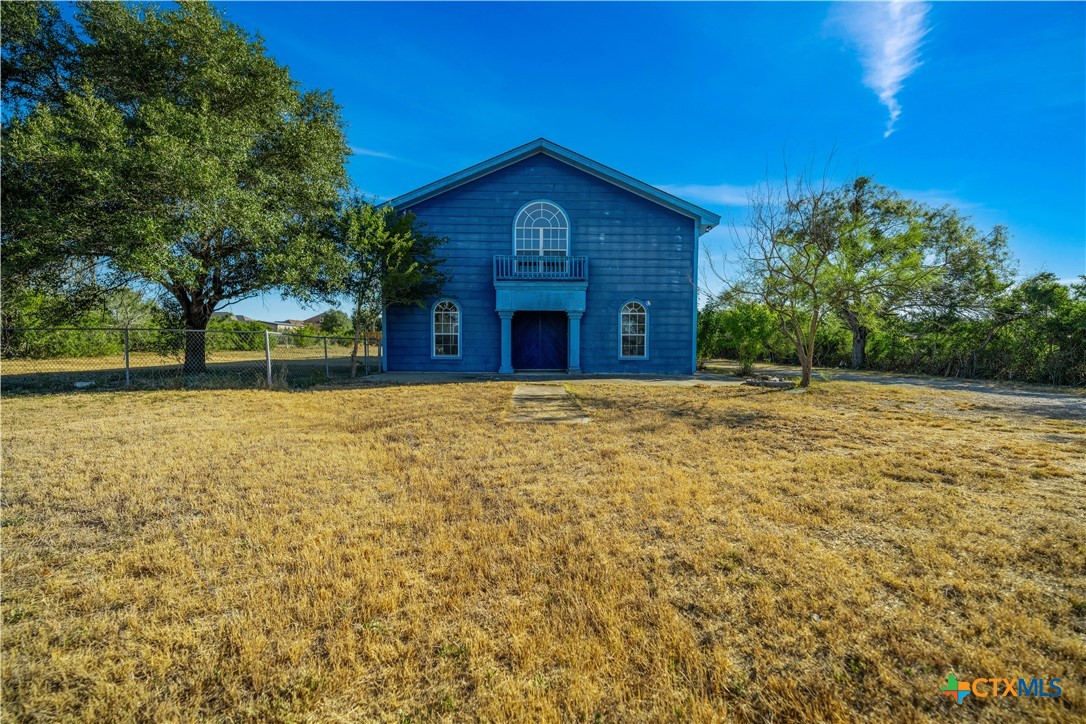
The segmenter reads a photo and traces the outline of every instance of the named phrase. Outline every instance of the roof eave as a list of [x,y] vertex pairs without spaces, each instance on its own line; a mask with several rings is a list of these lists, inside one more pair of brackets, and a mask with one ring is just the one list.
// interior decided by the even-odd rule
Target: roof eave
[[627,175],[603,165],[545,139],[540,138],[390,200],[387,204],[397,208],[406,208],[489,174],[536,154],[543,153],[626,190],[698,221],[699,234],[705,233],[720,223],[720,216]]

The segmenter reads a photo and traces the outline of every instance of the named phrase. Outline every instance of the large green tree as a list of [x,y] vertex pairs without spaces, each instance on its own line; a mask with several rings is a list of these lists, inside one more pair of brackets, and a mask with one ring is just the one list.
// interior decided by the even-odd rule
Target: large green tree
[[[315,262],[322,220],[332,214],[346,182],[344,164],[348,151],[339,109],[328,92],[306,91],[266,51],[260,38],[249,35],[202,1],[165,10],[153,5],[84,2],[77,7],[78,34],[50,11],[39,9],[20,37],[32,37],[40,47],[71,49],[54,53],[65,70],[61,75],[31,68],[32,53],[11,53],[12,62],[23,61],[28,110],[5,119],[3,153],[5,204],[3,239],[5,259],[16,259],[15,273],[79,263],[162,287],[177,303],[187,329],[204,330],[217,307],[263,292],[284,288],[285,269]],[[186,372],[205,370],[204,334],[189,334],[185,360]],[[44,79],[49,81],[36,96],[31,90]]]
[[867,365],[867,342],[870,331],[900,312],[912,320],[923,315],[945,321],[985,314],[993,301],[1013,282],[1014,272],[1007,246],[1006,228],[996,227],[984,235],[953,207],[931,208],[906,198],[866,177],[858,177],[843,188],[839,198],[841,212],[835,216],[840,226],[838,244],[830,256],[824,281],[832,310],[848,328],[852,336],[851,367],[861,368]]
[[920,208],[890,189],[875,183],[868,177],[858,177],[843,188],[836,200],[842,208],[834,216],[839,227],[836,245],[829,258],[824,280],[830,307],[848,327],[852,336],[851,367],[865,367],[867,339],[871,328],[880,320],[914,300],[920,289],[937,278],[938,268],[925,253]]

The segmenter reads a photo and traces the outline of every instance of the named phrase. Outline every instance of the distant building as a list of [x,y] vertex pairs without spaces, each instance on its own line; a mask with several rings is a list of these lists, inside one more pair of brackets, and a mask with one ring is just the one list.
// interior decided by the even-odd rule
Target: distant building
[[226,321],[253,322],[264,324],[262,321],[243,315],[237,315],[227,312],[219,311],[212,314],[212,319],[220,319]]
[[285,332],[294,331],[302,329],[306,326],[306,320],[288,319],[286,320],[265,323],[272,331]]

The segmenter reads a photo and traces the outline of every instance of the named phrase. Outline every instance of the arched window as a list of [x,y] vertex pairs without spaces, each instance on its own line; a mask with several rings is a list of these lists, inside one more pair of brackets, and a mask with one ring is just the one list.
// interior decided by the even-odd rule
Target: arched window
[[523,207],[516,217],[514,235],[514,249],[516,255],[563,256],[568,255],[568,220],[564,212],[555,204],[545,201],[534,201]]
[[432,312],[432,335],[433,341],[432,356],[436,358],[460,358],[460,308],[455,302],[448,300],[441,300],[434,305]]
[[620,357],[634,359],[647,357],[647,314],[646,307],[637,301],[630,301],[623,305],[620,316]]

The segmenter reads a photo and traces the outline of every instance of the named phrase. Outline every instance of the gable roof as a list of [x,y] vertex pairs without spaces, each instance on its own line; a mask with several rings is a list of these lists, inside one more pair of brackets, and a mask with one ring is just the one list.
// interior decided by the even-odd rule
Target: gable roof
[[701,235],[720,223],[720,216],[714,213],[601,164],[545,139],[540,138],[393,199],[387,203],[396,208],[406,208],[436,196],[537,154],[546,155],[681,214],[697,220]]
[[211,318],[229,320],[234,320],[242,322],[259,322],[254,318],[248,317],[244,315],[234,314],[228,311],[217,311],[212,313]]

